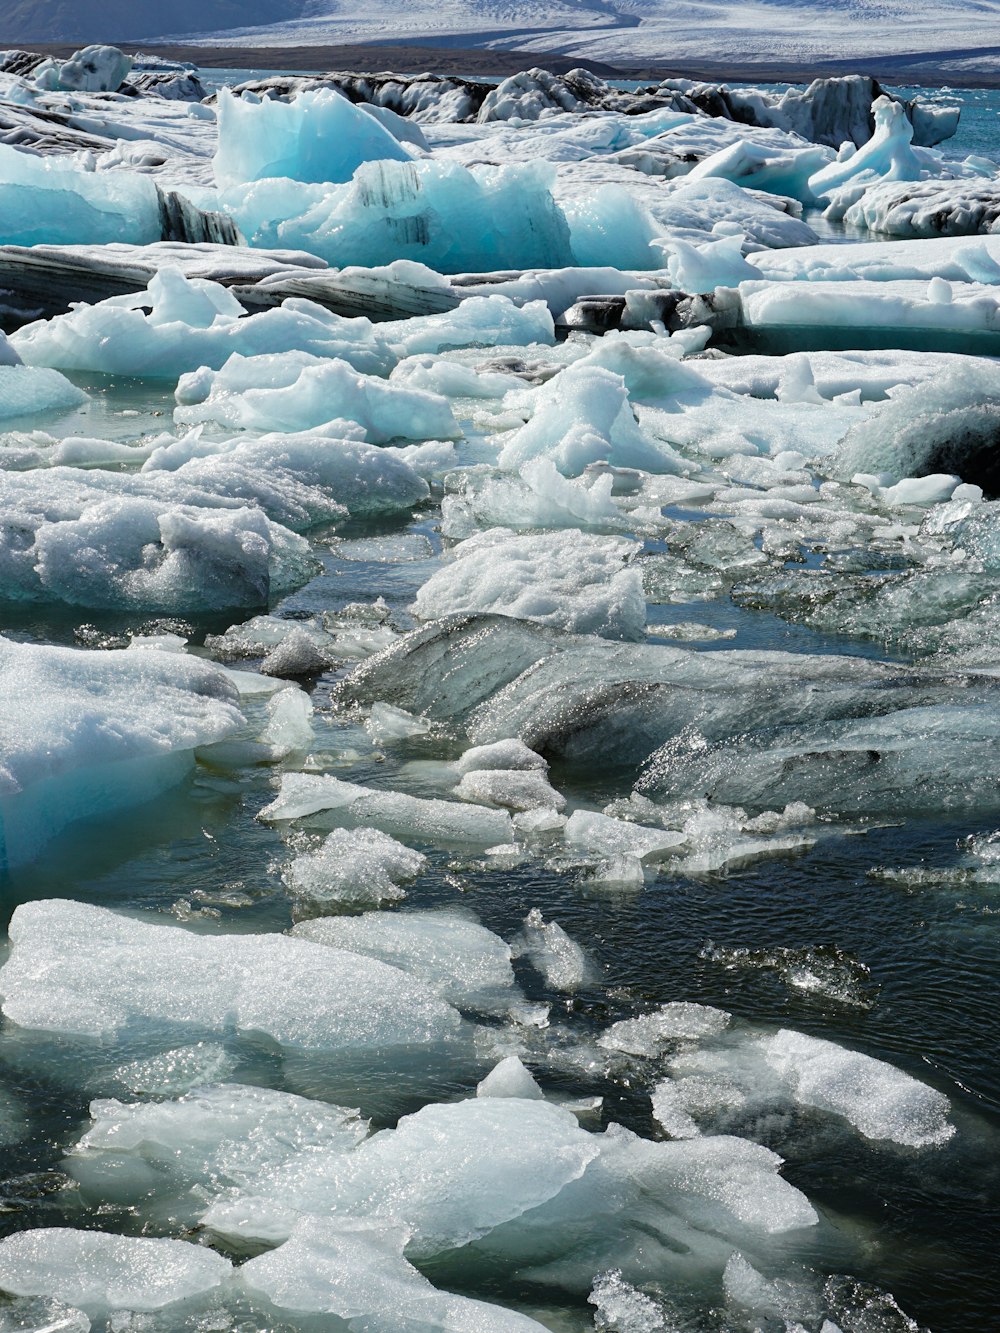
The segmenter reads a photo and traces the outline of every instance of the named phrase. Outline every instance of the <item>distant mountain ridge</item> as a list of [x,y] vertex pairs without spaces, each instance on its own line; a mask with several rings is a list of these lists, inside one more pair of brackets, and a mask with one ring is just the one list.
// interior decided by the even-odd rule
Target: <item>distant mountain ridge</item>
[[849,60],[876,66],[893,60],[897,68],[975,69],[1000,75],[1000,0],[363,0],[157,0],[0,0],[0,47],[38,42],[161,41],[219,46],[259,47],[405,44],[509,49],[590,59],[623,66],[663,66],[701,61],[742,66],[796,64],[832,69]]

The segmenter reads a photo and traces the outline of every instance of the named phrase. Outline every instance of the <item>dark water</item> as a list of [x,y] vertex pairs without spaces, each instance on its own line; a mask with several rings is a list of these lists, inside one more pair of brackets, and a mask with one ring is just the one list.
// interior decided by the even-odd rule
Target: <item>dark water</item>
[[[904,1311],[941,1333],[991,1328],[1000,1299],[997,1264],[1000,1119],[1000,1064],[996,1056],[997,981],[1000,976],[1000,884],[948,882],[967,837],[991,828],[926,820],[829,839],[803,855],[733,874],[692,879],[665,874],[633,897],[595,896],[573,875],[547,870],[539,863],[505,872],[429,849],[434,868],[410,889],[408,907],[467,904],[490,928],[510,938],[534,905],[586,945],[600,966],[601,981],[571,999],[550,993],[529,968],[518,976],[529,998],[551,1002],[560,1019],[585,1032],[667,1000],[686,999],[719,1006],[750,1022],[795,1027],[889,1061],[948,1094],[959,1133],[945,1148],[915,1151],[827,1133],[805,1113],[776,1120],[757,1135],[788,1160],[784,1173],[828,1216],[845,1239],[848,1271],[891,1290]],[[19,902],[53,895],[168,917],[208,908],[218,914],[190,923],[200,930],[284,930],[293,920],[278,870],[288,855],[277,833],[253,818],[272,793],[267,770],[245,772],[238,783],[201,770],[174,792],[107,829],[80,829],[52,845],[40,863],[4,884],[4,918]],[[62,1153],[84,1127],[97,1073],[129,1058],[128,1046],[102,1042],[98,1052],[69,1040],[35,1039],[8,1026],[0,1035],[0,1081],[31,1107],[31,1136],[5,1154],[0,1175],[0,1232],[61,1223],[141,1229],[141,1218],[86,1210],[59,1167]],[[338,607],[363,595],[403,609],[431,570],[427,563],[387,565],[339,560],[326,551],[326,572],[285,604],[286,611]],[[728,966],[712,959],[708,946],[724,949],[829,951],[867,967],[858,1006],[791,988],[773,968]],[[738,629],[722,647],[774,646],[799,651],[843,651],[852,644],[721,602],[670,608],[661,619],[691,618]],[[432,1098],[470,1093],[468,1078],[440,1070],[353,1084],[352,1103],[383,1125]],[[554,1071],[547,1084],[565,1092],[605,1095],[604,1117],[654,1135],[646,1089]],[[288,1087],[286,1068],[263,1043],[237,1041],[244,1080]],[[5,613],[0,628],[71,642],[72,617]],[[554,770],[552,781],[572,798],[595,800],[627,794],[628,785]],[[300,1063],[292,1088],[330,1097],[344,1090],[330,1071]],[[391,786],[397,765],[426,744],[389,746],[386,766],[349,776]],[[138,622],[105,617],[102,633],[120,633]],[[885,869],[922,872],[920,877],[878,878]],[[245,897],[244,907],[224,905],[232,892]],[[353,530],[390,533],[398,523]],[[520,1293],[499,1288],[497,1298],[516,1301]],[[322,716],[327,682],[315,691]],[[434,535],[426,518],[410,527]]]

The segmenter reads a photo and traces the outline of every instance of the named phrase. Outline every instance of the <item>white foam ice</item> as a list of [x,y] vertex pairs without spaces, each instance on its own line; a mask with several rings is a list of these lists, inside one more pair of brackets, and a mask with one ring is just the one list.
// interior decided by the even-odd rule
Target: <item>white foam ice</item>
[[424,843],[495,845],[512,842],[512,823],[507,812],[462,802],[420,798],[401,792],[376,789],[344,781],[330,775],[287,773],[282,776],[278,797],[260,812],[260,818],[270,821],[282,821],[329,813],[335,823],[370,825],[392,835]]
[[286,1046],[337,1050],[389,1048],[437,1042],[456,1032],[459,1015],[421,982],[371,958],[280,935],[201,935],[178,927],[133,919],[79,903],[43,901],[19,906],[10,924],[12,951],[0,974],[4,1015],[19,1026],[90,1036],[115,1033],[132,1026],[143,1028],[180,1024],[207,1032],[263,1032]]

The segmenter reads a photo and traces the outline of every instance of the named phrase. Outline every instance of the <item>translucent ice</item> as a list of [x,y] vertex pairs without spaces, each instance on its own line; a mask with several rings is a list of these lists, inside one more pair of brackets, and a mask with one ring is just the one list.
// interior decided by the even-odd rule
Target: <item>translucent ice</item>
[[191,767],[195,748],[223,739],[243,725],[234,690],[219,672],[191,657],[152,651],[94,652],[21,644],[0,638],[0,690],[5,700],[0,746],[0,864],[16,864],[32,859],[41,845],[76,819],[106,815],[150,799],[181,780]]
[[573,262],[569,226],[551,194],[552,168],[542,162],[467,167],[441,159],[416,161],[369,161],[360,166],[348,184],[320,185],[269,179],[245,186],[232,186],[220,197],[253,246],[300,248],[338,265],[378,266],[402,259],[418,261],[442,273],[477,272],[508,268],[557,267]]
[[259,814],[262,819],[274,821],[294,819],[329,811],[336,823],[368,824],[392,835],[429,843],[480,843],[487,846],[511,842],[512,836],[511,818],[506,812],[460,802],[419,798],[400,792],[375,789],[343,781],[333,776],[290,773],[283,775],[278,797]]
[[98,1231],[79,1231],[68,1228],[47,1228],[17,1232],[0,1242],[0,1288],[15,1295],[51,1296],[97,1315],[114,1310],[154,1311],[216,1290],[228,1280],[232,1270],[230,1262],[207,1248],[181,1241],[120,1236]]
[[575,991],[595,977],[595,969],[583,948],[555,921],[545,922],[539,909],[533,908],[525,919],[522,930],[511,943],[516,957],[527,957],[551,989],[566,992]]
[[40,156],[0,143],[0,242],[7,244],[102,244],[121,241],[144,245],[160,240],[161,232],[158,197],[154,181],[140,173],[84,171],[66,156]]
[[427,1106],[399,1121],[397,1128],[376,1134],[349,1154],[332,1154],[322,1161],[311,1157],[297,1167],[295,1161],[269,1179],[267,1192],[252,1198],[214,1204],[205,1216],[205,1226],[221,1234],[275,1240],[289,1235],[296,1217],[305,1214],[340,1217],[364,1216],[373,1220],[402,1222],[411,1232],[406,1253],[418,1258],[465,1245],[554,1197],[569,1182],[578,1178],[600,1151],[600,1139],[583,1131],[572,1114],[545,1101],[477,1097],[456,1103]]
[[355,1111],[270,1089],[232,1084],[202,1086],[173,1101],[125,1103],[115,1100],[97,1100],[90,1105],[92,1125],[72,1148],[64,1165],[89,1198],[130,1206],[147,1197],[156,1201],[160,1218],[190,1226],[198,1220],[208,1197],[253,1192],[289,1161],[308,1155],[349,1152],[367,1136],[368,1125]]
[[426,865],[425,857],[375,829],[335,829],[316,851],[299,853],[289,865],[285,878],[294,893],[315,903],[374,906],[404,898],[406,893],[399,884],[418,875]]
[[362,1327],[369,1333],[421,1333],[432,1328],[466,1333],[544,1333],[544,1326],[525,1316],[488,1303],[438,1290],[403,1255],[409,1232],[397,1223],[312,1218],[297,1222],[288,1241],[275,1251],[250,1260],[239,1272],[240,1281],[253,1292],[261,1292],[280,1309],[301,1313],[322,1313],[346,1321],[344,1327]]
[[283,178],[305,182],[348,182],[362,163],[375,159],[410,160],[407,152],[375,117],[367,115],[338,92],[328,88],[300,93],[289,101],[234,96],[227,88],[220,89],[218,100],[219,143],[214,162],[215,179],[220,186],[240,185],[266,178]]
[[458,1025],[458,1015],[420,982],[375,960],[280,935],[198,935],[177,927],[123,917],[104,909],[71,902],[42,901],[19,907],[11,923],[12,952],[0,975],[6,1017],[21,1026],[89,1035],[111,1034],[129,1025],[182,1024],[217,1032],[231,1028],[266,1033],[285,1045],[315,1049],[372,1048],[431,1042],[447,1037]]
[[413,912],[369,912],[357,917],[328,917],[301,922],[293,928],[292,936],[375,958],[422,979],[430,988],[448,1001],[464,1008],[507,1009],[517,994],[511,964],[511,950],[501,938],[461,911],[429,911]]

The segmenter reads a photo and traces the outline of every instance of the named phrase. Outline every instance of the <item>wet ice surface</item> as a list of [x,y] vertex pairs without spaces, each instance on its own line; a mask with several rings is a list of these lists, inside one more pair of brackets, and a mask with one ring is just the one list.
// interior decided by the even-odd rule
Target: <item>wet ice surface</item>
[[[0,1330],[359,1329],[870,1333],[986,1327],[995,1307],[996,1077],[991,991],[998,973],[997,752],[1000,378],[979,337],[995,332],[1000,253],[995,236],[817,247],[797,202],[923,234],[923,199],[946,193],[939,231],[982,230],[983,168],[915,147],[898,103],[879,104],[875,137],[853,152],[683,111],[516,114],[542,94],[528,78],[476,126],[438,119],[408,137],[327,92],[289,103],[222,100],[216,195],[208,185],[216,115],[206,107],[181,146],[132,98],[166,161],[132,173],[121,152],[87,173],[39,157],[51,215],[120,233],[143,226],[151,179],[194,167],[201,207],[228,207],[252,240],[393,269],[354,271],[372,300],[422,292],[421,313],[379,321],[295,295],[275,306],[169,263],[122,295],[24,326],[2,351],[11,429],[1,436],[4,721],[0,733],[0,814],[9,938],[0,964]],[[716,324],[666,331],[654,300],[682,288],[705,320],[736,311],[747,327],[826,330],[820,349],[728,356]],[[568,315],[587,294],[623,299],[643,326],[595,334]],[[475,276],[471,296],[423,266],[539,271]],[[928,350],[898,347],[915,328],[970,337]],[[849,341],[863,325],[884,331],[875,351]]]

